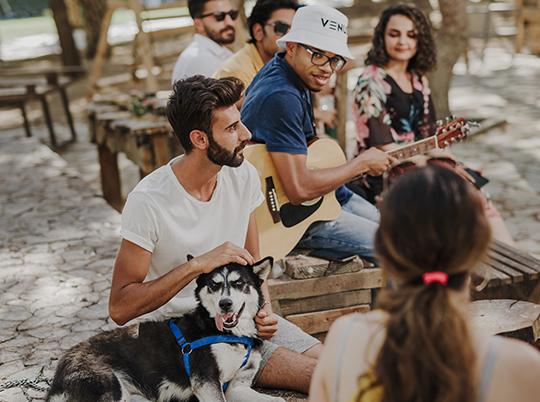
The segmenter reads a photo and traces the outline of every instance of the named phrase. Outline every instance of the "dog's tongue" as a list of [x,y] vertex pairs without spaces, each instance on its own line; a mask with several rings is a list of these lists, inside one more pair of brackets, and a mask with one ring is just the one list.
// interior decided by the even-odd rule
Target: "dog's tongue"
[[233,317],[235,313],[233,312],[228,312],[230,313],[222,314],[216,314],[215,319],[215,323],[218,330],[222,332],[224,327],[224,321],[228,321]]

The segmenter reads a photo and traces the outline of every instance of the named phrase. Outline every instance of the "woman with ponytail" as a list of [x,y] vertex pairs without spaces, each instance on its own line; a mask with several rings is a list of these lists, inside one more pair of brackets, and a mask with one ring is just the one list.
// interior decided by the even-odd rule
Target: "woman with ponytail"
[[538,401],[540,393],[540,353],[529,345],[513,339],[490,336],[470,327],[467,316],[470,274],[485,255],[491,238],[490,226],[483,210],[482,199],[472,185],[449,169],[437,166],[428,166],[408,173],[398,179],[383,200],[381,207],[381,222],[376,237],[376,253],[383,269],[393,286],[380,292],[377,302],[377,309],[368,313],[345,316],[336,321],[329,331],[324,350],[311,383],[310,402],[529,402]]

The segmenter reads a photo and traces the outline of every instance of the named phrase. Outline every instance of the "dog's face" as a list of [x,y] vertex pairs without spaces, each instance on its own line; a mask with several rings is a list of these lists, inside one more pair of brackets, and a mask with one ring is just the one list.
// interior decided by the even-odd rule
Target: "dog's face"
[[210,317],[214,318],[216,326],[219,331],[229,331],[236,335],[254,336],[255,327],[253,320],[264,300],[261,288],[262,283],[267,277],[271,269],[273,260],[270,256],[251,266],[244,266],[233,263],[217,268],[210,273],[200,275],[197,279],[197,286],[195,293],[197,300],[208,312]]

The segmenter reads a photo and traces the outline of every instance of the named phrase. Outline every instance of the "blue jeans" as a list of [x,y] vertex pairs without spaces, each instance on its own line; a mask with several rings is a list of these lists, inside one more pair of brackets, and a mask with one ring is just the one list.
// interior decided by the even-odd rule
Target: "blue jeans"
[[342,206],[342,211],[339,217],[335,221],[317,222],[312,224],[308,229],[296,247],[302,248],[313,249],[311,255],[336,260],[343,259],[354,255],[358,255],[372,259],[374,256],[374,236],[379,224],[380,215],[376,207],[357,194],[353,194],[351,198]]

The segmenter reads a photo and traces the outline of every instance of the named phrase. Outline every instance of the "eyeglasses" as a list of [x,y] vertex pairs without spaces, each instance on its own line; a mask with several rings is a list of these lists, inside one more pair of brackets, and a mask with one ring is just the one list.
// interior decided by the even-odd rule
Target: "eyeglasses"
[[272,26],[275,34],[281,37],[282,36],[286,34],[287,34],[291,27],[290,25],[280,20],[269,23],[268,23],[264,25],[271,26]]
[[303,44],[299,44],[303,47],[311,54],[311,60],[312,64],[319,66],[323,66],[329,63],[331,68],[335,71],[339,71],[342,69],[346,62],[344,58],[340,56],[336,56],[330,57],[321,52]]
[[[421,166],[415,162],[411,160],[406,160],[399,163],[393,166],[385,173],[384,178],[384,186],[386,189],[390,186],[402,175]],[[426,159],[426,165],[435,165],[451,169],[455,169],[457,165],[456,161],[450,157],[442,156],[434,156]]]
[[198,17],[202,19],[207,17],[212,16],[219,22],[224,21],[227,15],[233,20],[237,19],[239,15],[239,11],[237,10],[231,10],[227,12],[220,11],[222,12],[215,12],[203,14]]

